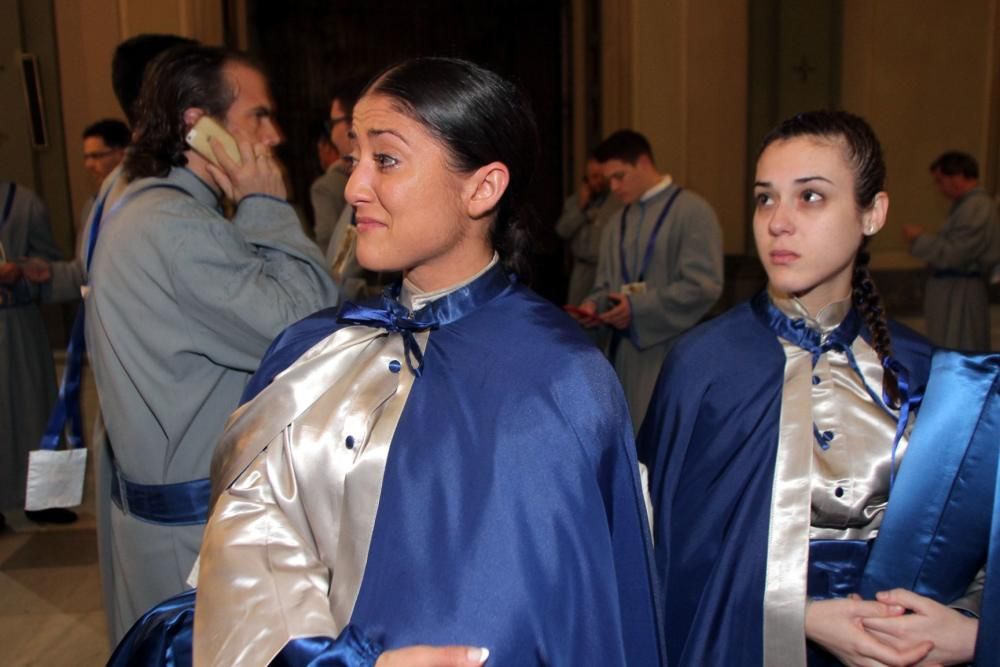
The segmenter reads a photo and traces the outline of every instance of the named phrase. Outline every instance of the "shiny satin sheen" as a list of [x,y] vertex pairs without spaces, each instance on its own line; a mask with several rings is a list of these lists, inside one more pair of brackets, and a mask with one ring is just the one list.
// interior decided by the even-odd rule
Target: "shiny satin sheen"
[[[389,445],[415,376],[406,369],[392,373],[390,364],[405,359],[403,339],[369,327],[353,326],[341,329],[313,349],[231,418],[219,449],[239,455],[221,469],[219,480],[236,480],[220,496],[206,530],[198,576],[198,587],[215,590],[214,595],[200,599],[196,621],[196,664],[230,665],[257,664],[276,655],[291,637],[336,635],[348,623],[364,571]],[[302,552],[297,546],[303,535],[316,541],[316,556]],[[266,549],[246,550],[250,558],[240,558],[242,544],[267,545]],[[283,592],[281,605],[275,608],[270,583]],[[244,622],[232,623],[233,609],[239,609]],[[427,332],[414,335],[419,345],[426,345]],[[244,469],[241,462],[253,453],[252,462]],[[311,574],[303,577],[303,559]]]
[[[764,665],[805,665],[807,661],[804,626],[810,564],[832,576],[859,568],[853,556],[844,560],[839,550],[818,545],[814,554],[809,540],[868,540],[876,536],[887,502],[893,458],[905,452],[906,442],[895,450],[896,418],[872,388],[882,386],[883,367],[876,353],[859,334],[860,325],[849,298],[829,305],[813,318],[797,300],[770,293],[770,305],[759,296],[754,307],[770,326],[788,338],[780,338],[786,361],[770,518],[764,612]],[[800,346],[805,327],[818,333],[821,345]],[[835,587],[818,594],[827,598],[839,588]],[[818,444],[813,434],[822,433],[824,446]]]
[[137,665],[165,667],[187,667],[191,666],[192,637],[191,626],[194,613],[195,591],[188,591],[165,601],[143,615],[129,631],[116,648],[108,662],[108,667],[131,667]]
[[[679,340],[664,365],[653,402],[638,439],[641,460],[649,465],[656,531],[656,565],[662,583],[660,593],[669,665],[764,665],[764,593],[767,568],[771,504],[783,398],[786,355],[779,339],[748,301],[689,332]],[[890,321],[894,355],[909,369],[912,387],[923,386],[929,367],[929,343]],[[852,370],[857,386],[835,386],[836,391],[852,391],[858,400],[868,396]],[[893,431],[887,423],[880,445],[887,460]],[[808,431],[801,445],[815,454],[821,450]],[[836,497],[836,486],[828,486],[829,501],[848,502],[848,497]],[[809,389],[821,389],[836,376],[834,363],[829,376]],[[867,520],[860,514],[856,516],[860,528]],[[829,452],[839,446],[834,436]],[[865,378],[877,387],[880,380]],[[793,641],[805,644],[801,635]]]
[[[649,541],[624,399],[606,362],[566,316],[524,288],[511,283],[484,302],[481,287],[495,279],[496,269],[474,283],[469,311],[427,337],[424,372],[408,395],[386,466],[361,587],[349,619],[369,637],[391,648],[417,643],[489,646],[497,664],[648,664],[660,664],[649,557]],[[230,447],[223,467],[243,474],[221,497],[208,528],[199,583],[203,586],[196,621],[196,649],[201,656],[203,634],[228,653],[221,665],[242,657],[247,634],[264,649],[255,661],[266,660],[280,633],[293,640],[286,647],[305,647],[310,637],[331,636],[341,565],[324,569],[336,555],[322,509],[307,503],[330,503],[329,474],[298,464],[300,443],[331,430],[328,448],[346,447],[330,427],[317,421],[326,410],[306,410],[291,422],[282,414],[269,427],[249,449],[268,448],[246,468],[237,447]],[[345,327],[316,344],[290,335],[291,344],[311,345],[305,355],[232,419],[233,437],[241,420],[255,421],[251,405],[293,401],[300,396],[284,397],[278,386],[336,391],[337,374],[325,377],[327,363],[319,363],[340,333],[361,327]],[[300,573],[267,571],[273,611],[256,612],[253,572],[273,563],[272,545],[262,550],[256,512],[267,514],[266,529],[277,533],[278,562]],[[212,547],[215,520],[228,512],[241,513],[247,529],[219,533],[227,539]],[[223,579],[227,557],[251,567],[251,578]],[[393,373],[384,365],[355,357],[355,365]],[[242,590],[220,594],[211,581]],[[354,532],[340,525],[340,547]],[[311,379],[295,373],[309,364],[315,373]],[[262,637],[266,623],[275,625],[274,636]],[[352,502],[349,475],[343,501]],[[284,517],[271,513],[272,497]],[[402,354],[401,337],[375,334],[396,341]],[[352,365],[341,372],[365,373]],[[412,375],[403,363],[399,375]],[[364,447],[373,447],[374,431]]]
[[1000,612],[997,597],[1000,586],[997,577],[1000,551],[1000,497],[997,493],[1000,426],[1000,355],[971,355],[945,350],[936,352],[923,408],[912,437],[911,450],[900,472],[878,541],[876,541],[860,587],[861,594],[870,598],[878,591],[900,586],[948,604],[960,597],[985,562],[987,571],[975,665],[1000,665],[1000,640],[996,632]]

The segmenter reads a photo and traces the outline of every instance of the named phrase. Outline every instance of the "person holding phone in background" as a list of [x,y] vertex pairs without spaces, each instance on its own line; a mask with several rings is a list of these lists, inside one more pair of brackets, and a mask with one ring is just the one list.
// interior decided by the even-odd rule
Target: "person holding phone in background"
[[[304,233],[293,209],[285,200],[285,185],[272,149],[282,140],[266,78],[244,55],[218,48],[187,44],[166,51],[149,66],[136,108],[133,144],[122,166],[127,187],[105,214],[90,269],[90,295],[86,301],[86,336],[113,461],[109,526],[113,568],[114,640],[118,639],[143,611],[166,597],[181,592],[199,548],[207,512],[209,463],[223,425],[272,338],[292,322],[337,301],[322,255]],[[219,139],[210,138],[200,154],[185,143],[185,137],[202,117],[211,117],[231,135],[236,155],[227,155]],[[232,221],[223,217],[220,202],[225,196],[236,206]]]
[[585,175],[577,191],[565,199],[562,213],[555,226],[556,235],[569,243],[572,265],[567,294],[567,304],[575,305],[584,300],[593,288],[603,229],[615,211],[621,208],[621,203],[611,194],[600,163],[591,155],[586,161]]
[[576,311],[569,311],[586,328],[609,326],[613,332],[607,353],[625,390],[635,430],[641,424],[662,362],[677,336],[696,324],[710,309],[722,292],[723,276],[722,232],[713,209],[702,197],[682,187],[657,168],[649,142],[643,135],[631,130],[620,130],[607,137],[594,151],[613,193],[626,207],[605,226],[593,289]]

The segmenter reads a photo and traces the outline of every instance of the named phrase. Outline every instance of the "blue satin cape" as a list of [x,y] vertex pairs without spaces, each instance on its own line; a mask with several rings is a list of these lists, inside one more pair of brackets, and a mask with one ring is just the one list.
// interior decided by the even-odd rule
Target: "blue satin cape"
[[975,664],[980,667],[1000,665],[1000,638],[997,631],[1000,616],[1000,497],[997,493],[1000,440],[1000,354],[972,355],[943,349],[935,353],[923,409],[910,441],[909,449],[893,491],[897,498],[890,502],[862,579],[859,593],[870,598],[876,591],[902,587],[947,604],[963,596],[970,581],[987,564]]
[[[421,376],[416,379],[397,428],[389,455],[365,573],[350,623],[387,650],[414,644],[485,646],[491,650],[490,665],[658,665],[664,663],[652,578],[652,557],[626,403],[616,377],[607,362],[566,315],[522,285],[511,283],[494,297],[430,333]],[[299,354],[340,326],[333,310],[319,313],[290,328],[276,340],[247,392],[252,395]],[[319,664],[338,643],[312,639],[291,641],[279,656],[283,664]],[[494,279],[498,266],[472,284]]]
[[[760,665],[763,657],[763,605],[771,496],[777,447],[785,357],[780,341],[746,302],[683,335],[665,361],[649,409],[638,437],[639,457],[650,469],[650,489],[654,511],[655,565],[660,580],[659,600],[663,613],[667,657],[670,665]],[[926,381],[930,359],[929,343],[904,327],[890,323],[894,355],[909,371],[911,386],[920,388]]]

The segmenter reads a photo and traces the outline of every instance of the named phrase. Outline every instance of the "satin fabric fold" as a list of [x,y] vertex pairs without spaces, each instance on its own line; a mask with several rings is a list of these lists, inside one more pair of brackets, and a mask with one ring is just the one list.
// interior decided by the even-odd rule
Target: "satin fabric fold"
[[325,637],[313,637],[296,639],[288,643],[270,663],[268,667],[373,667],[381,652],[379,646],[371,644],[354,626],[347,626],[335,640]]
[[[496,664],[663,664],[650,567],[650,544],[625,402],[610,367],[569,318],[525,288],[509,282],[497,267],[469,285],[474,308],[426,333],[423,373],[413,383],[392,434],[369,545],[341,527],[351,543],[367,546],[362,581],[348,621],[388,649],[420,643],[488,646]],[[211,641],[246,646],[245,635],[233,640],[232,625],[248,624],[250,634],[266,632],[269,623],[293,642],[312,637],[334,637],[344,596],[337,583],[343,571],[327,527],[334,524],[311,502],[332,505],[329,487],[340,484],[324,462],[296,466],[295,453],[308,438],[324,444],[318,450],[346,447],[343,439],[325,434],[343,433],[335,423],[319,423],[342,401],[331,400],[326,411],[318,406],[347,373],[391,373],[413,377],[407,368],[354,354],[358,367],[329,368],[332,349],[363,329],[375,336],[353,343],[373,348],[388,340],[397,355],[403,355],[401,337],[353,325],[322,333],[318,317],[304,323],[307,333],[287,331],[261,369],[257,399],[241,407],[228,427],[233,442],[220,448],[216,470],[223,480],[238,477],[221,498],[207,532],[199,583],[204,587],[196,621],[199,653],[201,637],[221,633]],[[208,551],[259,560],[261,528],[254,528],[254,512],[268,512],[267,531],[275,528],[269,505],[282,506],[279,539],[284,565],[298,567],[301,577],[271,573],[281,612],[249,611],[244,579],[230,572],[232,593],[219,594],[209,581],[226,575],[224,569],[208,574]],[[249,523],[212,548],[213,521],[229,512],[244,513]],[[286,344],[304,353],[287,369],[279,362]],[[290,420],[288,416],[307,404],[314,405]],[[203,602],[216,611],[202,615]],[[255,657],[268,659],[271,647]]]
[[144,614],[133,626],[118,645],[107,663],[109,667],[131,667],[139,665],[165,667],[187,667],[191,665],[194,608],[195,604],[195,591],[188,591],[163,602]]
[[992,630],[1000,621],[996,601],[1000,585],[996,572],[1000,538],[997,505],[998,465],[1000,444],[1000,355],[971,355],[942,349],[935,354],[924,406],[911,439],[910,450],[900,472],[883,525],[866,568],[859,592],[866,597],[873,597],[876,592],[900,586],[947,604],[959,599],[982,566],[988,564],[975,665],[1000,665],[1000,642]]
[[[198,570],[198,586],[208,592],[199,598],[196,620],[196,664],[228,666],[254,663],[274,657],[291,637],[336,635],[348,624],[362,579],[382,487],[385,464],[398,421],[415,378],[401,363],[405,353],[403,339],[368,327],[347,326],[319,344],[231,418],[218,450],[230,453],[229,465],[220,465],[219,479],[223,488],[206,529]],[[427,332],[415,334],[420,345],[426,344]],[[302,550],[304,543],[314,543],[314,551]],[[396,373],[390,368],[393,362],[401,365]],[[233,609],[239,609],[239,621],[233,618]]]

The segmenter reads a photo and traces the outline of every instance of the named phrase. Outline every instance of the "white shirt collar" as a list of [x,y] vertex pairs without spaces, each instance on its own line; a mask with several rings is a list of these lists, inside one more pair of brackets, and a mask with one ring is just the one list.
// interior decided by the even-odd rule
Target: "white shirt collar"
[[660,182],[645,192],[639,199],[640,203],[644,203],[667,189],[672,183],[672,177],[667,173]]

